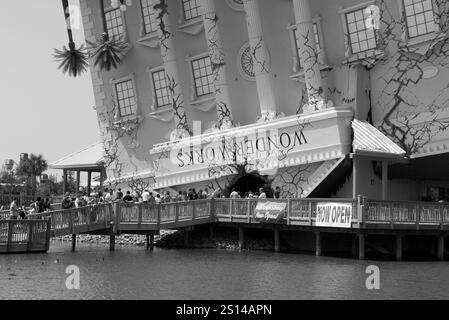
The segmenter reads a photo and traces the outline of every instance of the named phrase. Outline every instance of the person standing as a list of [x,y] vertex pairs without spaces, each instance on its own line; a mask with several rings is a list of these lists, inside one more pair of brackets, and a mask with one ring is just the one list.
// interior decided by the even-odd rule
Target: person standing
[[274,195],[275,199],[281,199],[281,189],[278,185],[275,189]]
[[162,200],[160,194],[157,194],[155,199],[155,203],[157,204],[161,204],[162,202]]
[[230,198],[232,199],[236,199],[240,198],[240,196],[238,192],[237,192],[235,188],[232,188],[232,193],[231,191]]
[[130,191],[127,191],[125,196],[123,197],[123,201],[126,203],[133,203],[134,201],[134,200],[133,196],[132,196]]
[[10,219],[13,220],[17,220],[19,214],[18,199],[16,198],[14,198],[10,205]]
[[143,203],[147,203],[149,202],[150,194],[149,190],[147,189],[146,188],[142,194],[142,199]]
[[260,188],[259,191],[259,197],[257,198],[262,199],[266,199],[267,197],[267,196],[263,188]]
[[105,202],[112,202],[113,198],[112,199],[112,194],[113,190],[111,189],[112,190],[105,189],[105,196],[104,198]]
[[116,194],[116,200],[122,200],[122,199],[124,195],[121,189],[122,188],[118,188],[118,190]]
[[70,197],[70,194],[68,193],[66,193],[63,200],[61,205],[63,210],[65,210],[69,209],[73,207],[73,203]]

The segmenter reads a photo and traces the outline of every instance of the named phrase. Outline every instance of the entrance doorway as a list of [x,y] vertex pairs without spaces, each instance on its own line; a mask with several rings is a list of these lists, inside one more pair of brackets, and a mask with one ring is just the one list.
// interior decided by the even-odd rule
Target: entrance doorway
[[237,180],[237,181],[232,187],[231,185],[230,192],[234,187],[237,192],[239,192],[242,197],[248,192],[258,193],[260,188],[264,188],[264,190],[268,197],[271,197],[272,190],[271,189],[267,182],[263,177],[252,174],[248,174]]

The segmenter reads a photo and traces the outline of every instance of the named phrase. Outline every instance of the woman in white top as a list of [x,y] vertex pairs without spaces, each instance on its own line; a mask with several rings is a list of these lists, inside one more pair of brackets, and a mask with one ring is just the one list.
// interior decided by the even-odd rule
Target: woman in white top
[[259,190],[260,196],[259,194],[259,199],[265,199],[267,198],[266,193],[265,193],[263,188],[260,188]]

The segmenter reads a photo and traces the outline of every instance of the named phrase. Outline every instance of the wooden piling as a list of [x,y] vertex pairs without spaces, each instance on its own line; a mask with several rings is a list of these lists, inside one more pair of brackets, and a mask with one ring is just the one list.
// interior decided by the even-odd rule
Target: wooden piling
[[444,247],[445,236],[443,235],[439,235],[438,238],[438,260],[443,261],[444,259],[445,245]]
[[321,238],[321,234],[320,232],[316,232],[315,235],[315,252],[317,257],[321,256],[322,255]]
[[401,235],[396,235],[396,244],[395,249],[396,259],[397,261],[401,261],[402,259],[402,240],[403,236]]
[[358,253],[359,251],[359,260],[365,260],[365,235],[363,234],[358,234],[359,248]]
[[281,251],[280,246],[280,232],[279,228],[275,228],[274,231],[274,248],[275,252],[279,252]]
[[71,251],[74,252],[76,251],[76,240],[77,236],[76,234],[72,234],[72,246]]
[[239,235],[239,248],[241,251],[244,247],[244,229],[243,227],[239,227],[238,229]]

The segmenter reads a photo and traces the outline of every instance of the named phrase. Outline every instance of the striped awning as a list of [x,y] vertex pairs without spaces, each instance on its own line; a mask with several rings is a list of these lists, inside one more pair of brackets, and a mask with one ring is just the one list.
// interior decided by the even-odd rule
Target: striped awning
[[372,153],[378,155],[397,157],[401,157],[405,156],[406,152],[395,143],[373,126],[367,122],[354,119],[352,122],[352,126],[354,134],[353,143],[353,150],[355,154]]

